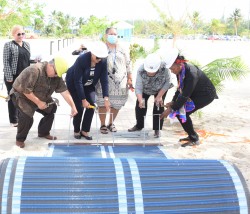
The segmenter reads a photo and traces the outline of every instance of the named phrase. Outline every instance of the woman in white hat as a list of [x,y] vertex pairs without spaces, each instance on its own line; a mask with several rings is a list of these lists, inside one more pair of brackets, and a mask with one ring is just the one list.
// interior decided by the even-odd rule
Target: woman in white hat
[[178,87],[176,92],[171,102],[166,104],[167,109],[162,113],[161,118],[169,116],[172,118],[177,117],[185,132],[189,135],[185,138],[179,140],[186,142],[182,144],[182,147],[195,145],[199,145],[199,138],[198,134],[194,130],[192,121],[190,117],[191,114],[199,109],[200,109],[211,103],[214,99],[218,98],[216,93],[216,89],[208,77],[196,66],[187,63],[187,61],[184,56],[178,55],[178,49],[169,49],[171,50],[166,50],[165,61],[167,65],[170,69],[172,73],[176,75],[178,83]]
[[[94,108],[90,108],[95,104],[95,86],[100,79],[102,88],[102,92],[105,106],[108,112],[110,106],[108,90],[108,83],[107,62],[106,58],[108,54],[107,46],[101,41],[97,41],[92,43],[88,48],[89,52],[83,54],[78,57],[73,65],[68,69],[66,77],[66,81],[68,89],[74,101],[77,108],[78,114],[73,118],[74,132],[74,136],[77,140],[83,137],[88,140],[92,140],[92,138],[89,134],[90,129],[94,112]],[[82,120],[83,111],[85,108],[86,110]]]
[[159,55],[155,53],[148,55],[145,60],[143,65],[140,66],[137,73],[135,88],[135,91],[137,98],[135,110],[136,116],[136,125],[130,129],[128,129],[129,132],[140,131],[144,126],[144,117],[147,112],[147,101],[152,94],[154,96],[153,119],[153,130],[155,130],[154,137],[159,137],[159,132],[162,128],[163,122],[163,117],[160,121],[160,128],[159,125],[159,115],[164,111],[164,107],[162,107],[167,92],[173,85],[171,82],[171,75],[168,68],[166,68],[165,63],[163,63]]

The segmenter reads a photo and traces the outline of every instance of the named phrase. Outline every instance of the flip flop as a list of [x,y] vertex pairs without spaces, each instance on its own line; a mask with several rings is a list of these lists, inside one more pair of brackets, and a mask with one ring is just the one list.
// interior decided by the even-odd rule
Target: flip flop
[[100,128],[100,132],[103,134],[108,134],[108,130],[106,126],[104,125],[103,124]]

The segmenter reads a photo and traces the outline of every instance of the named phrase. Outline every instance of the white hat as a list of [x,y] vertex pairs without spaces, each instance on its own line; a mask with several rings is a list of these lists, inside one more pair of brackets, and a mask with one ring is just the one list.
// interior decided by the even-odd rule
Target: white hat
[[163,49],[164,48],[160,49],[157,52],[160,56],[162,60],[162,61],[166,63],[166,67],[169,68],[172,66],[177,57],[179,52],[178,49],[174,48],[165,48]]
[[148,72],[153,73],[157,72],[160,67],[161,63],[161,59],[159,55],[155,53],[151,53],[153,54],[149,54],[145,59],[144,64],[144,69]]
[[89,45],[87,48],[89,51],[97,57],[100,58],[104,58],[108,56],[108,50],[106,44],[101,41],[96,41],[94,42],[93,42],[90,44]]

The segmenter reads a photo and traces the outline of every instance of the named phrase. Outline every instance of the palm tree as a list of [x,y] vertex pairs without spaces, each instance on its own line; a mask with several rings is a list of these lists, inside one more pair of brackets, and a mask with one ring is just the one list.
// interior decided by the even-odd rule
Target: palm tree
[[229,19],[233,22],[234,25],[235,35],[238,36],[238,28],[239,24],[242,19],[242,15],[241,14],[240,9],[235,9],[233,13],[230,17]]
[[200,13],[198,11],[194,11],[192,15],[189,16],[190,19],[192,24],[193,29],[196,33],[197,27],[198,29],[198,24],[200,21]]

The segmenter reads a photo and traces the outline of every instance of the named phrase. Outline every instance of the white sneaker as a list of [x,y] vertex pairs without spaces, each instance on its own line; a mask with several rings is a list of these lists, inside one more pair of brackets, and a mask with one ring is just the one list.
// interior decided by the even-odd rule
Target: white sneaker
[[9,124],[13,127],[17,127],[18,125],[18,123],[11,123]]

